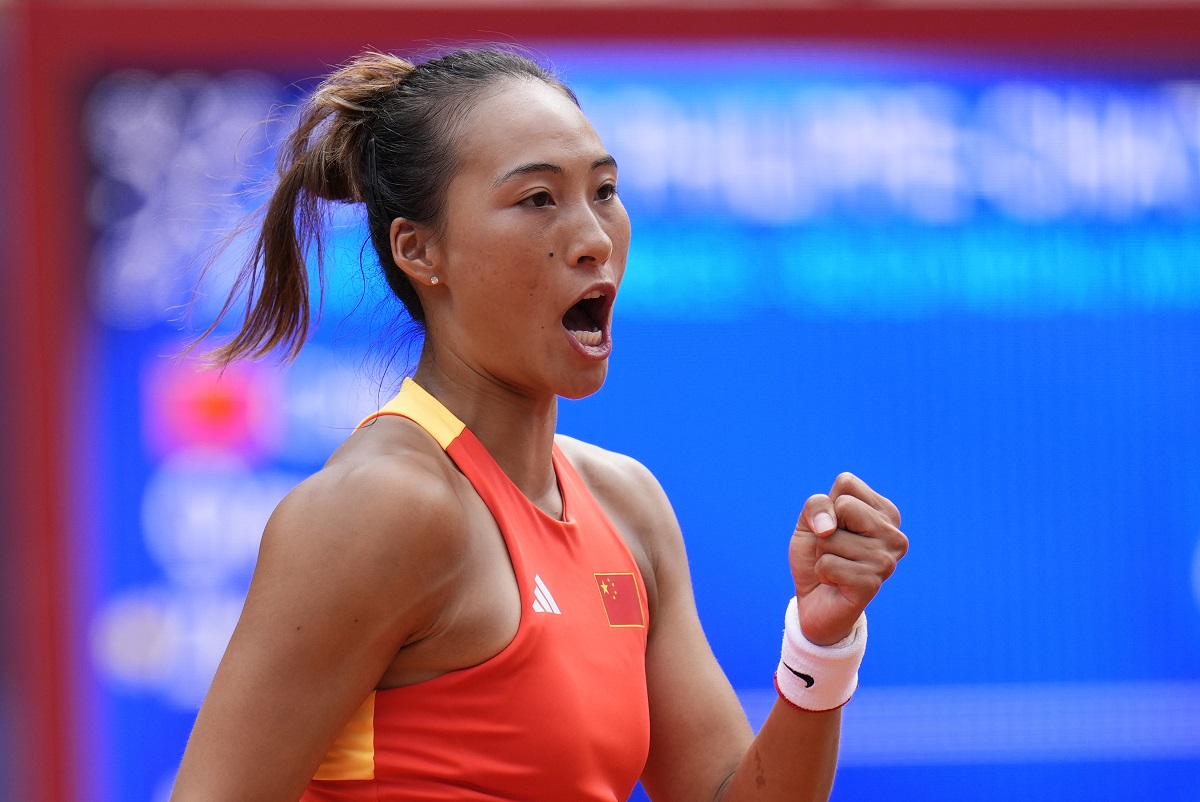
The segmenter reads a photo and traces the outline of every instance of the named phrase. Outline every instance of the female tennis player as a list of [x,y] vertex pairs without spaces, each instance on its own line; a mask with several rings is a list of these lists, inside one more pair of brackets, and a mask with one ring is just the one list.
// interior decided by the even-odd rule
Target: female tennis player
[[609,324],[628,256],[630,224],[617,191],[617,167],[567,87],[533,62],[508,52],[467,49],[417,64],[379,53],[364,54],[323,81],[285,147],[254,255],[241,278],[253,297],[239,333],[213,353],[218,362],[300,349],[309,330],[309,289],[303,260],[329,202],[363,203],[384,278],[425,333],[419,364],[393,401],[358,427],[323,469],[284,498],[267,525],[245,607],[196,722],[175,784],[173,800],[624,800],[640,778],[653,800],[808,800],[829,798],[837,759],[841,707],[854,691],[866,636],[864,609],[908,548],[895,506],[849,473],[804,503],[787,553],[795,586],[775,681],[780,697],[756,737],[704,637],[697,615],[680,528],[662,489],[635,460],[555,434],[557,397],[580,398],[600,389],[614,345]]

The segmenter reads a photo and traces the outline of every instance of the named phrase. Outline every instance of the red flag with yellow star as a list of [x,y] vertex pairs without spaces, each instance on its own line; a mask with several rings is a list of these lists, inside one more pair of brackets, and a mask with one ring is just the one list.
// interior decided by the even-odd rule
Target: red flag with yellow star
[[620,573],[594,574],[599,592],[611,627],[645,627],[645,620],[635,575],[630,572]]

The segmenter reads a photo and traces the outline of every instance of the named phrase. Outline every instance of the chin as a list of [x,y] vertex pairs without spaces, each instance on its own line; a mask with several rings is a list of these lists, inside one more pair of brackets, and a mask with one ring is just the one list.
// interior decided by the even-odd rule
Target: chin
[[557,394],[565,399],[578,400],[587,397],[599,391],[603,385],[607,374],[607,361],[605,363],[585,373],[576,374],[558,390]]

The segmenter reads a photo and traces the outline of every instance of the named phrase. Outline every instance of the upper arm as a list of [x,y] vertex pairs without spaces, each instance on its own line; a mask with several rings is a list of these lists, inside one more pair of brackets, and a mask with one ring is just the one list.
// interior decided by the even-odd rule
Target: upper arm
[[387,477],[353,472],[315,476],[291,493],[273,514],[267,526],[244,609],[198,717],[176,783],[176,799],[298,799],[338,731],[375,686],[405,640],[433,620],[439,606],[437,568],[454,561],[441,559],[435,550],[450,542],[454,519],[452,495],[436,482],[386,483]]
[[709,646],[698,617],[681,530],[667,497],[652,473],[632,459],[611,455],[603,475],[592,480],[599,486],[615,523],[646,555],[652,575],[646,578],[653,602],[646,658],[651,730],[650,754],[641,780],[655,801],[715,799],[722,784],[734,771],[754,736],[739,702]]

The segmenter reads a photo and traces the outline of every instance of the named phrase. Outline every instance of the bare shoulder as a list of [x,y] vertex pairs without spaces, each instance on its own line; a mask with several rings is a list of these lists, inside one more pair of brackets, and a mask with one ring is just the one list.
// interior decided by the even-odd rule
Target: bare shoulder
[[634,458],[564,435],[556,435],[556,442],[588,486],[609,513],[616,509],[628,521],[653,530],[661,529],[664,514],[674,523],[674,514],[663,488],[650,470]]
[[663,595],[670,587],[687,586],[687,561],[682,534],[673,509],[664,490],[651,471],[634,458],[559,434],[556,442],[624,538],[638,562],[647,587],[652,613],[652,627],[657,628]]
[[301,576],[309,572],[334,581],[355,577],[355,585],[365,588],[373,585],[372,578],[432,569],[453,564],[465,543],[465,509],[448,459],[433,440],[407,422],[389,421],[372,430],[356,432],[322,470],[307,479],[286,496],[272,515],[264,533],[259,562],[265,569],[275,565]]
[[393,666],[401,649],[435,635],[448,601],[462,584],[461,554],[469,549],[464,507],[443,454],[428,436],[393,421],[369,431],[357,431],[321,471],[299,485],[281,502],[268,522],[242,614],[202,707],[175,788],[205,789],[204,799],[298,798],[338,731]]

